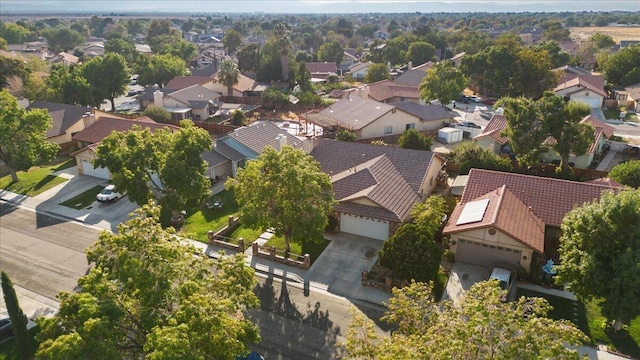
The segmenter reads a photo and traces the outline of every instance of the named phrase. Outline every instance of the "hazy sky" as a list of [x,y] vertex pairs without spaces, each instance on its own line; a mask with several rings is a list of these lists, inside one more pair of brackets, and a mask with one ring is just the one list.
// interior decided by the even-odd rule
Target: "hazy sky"
[[89,12],[101,13],[120,12],[168,12],[213,13],[263,12],[274,13],[359,13],[382,12],[386,13],[409,12],[546,12],[571,11],[640,11],[640,0],[582,0],[578,1],[560,0],[437,0],[326,0],[238,0],[234,1],[202,0],[126,0],[97,1],[87,0],[0,0],[0,14],[46,12],[66,13]]

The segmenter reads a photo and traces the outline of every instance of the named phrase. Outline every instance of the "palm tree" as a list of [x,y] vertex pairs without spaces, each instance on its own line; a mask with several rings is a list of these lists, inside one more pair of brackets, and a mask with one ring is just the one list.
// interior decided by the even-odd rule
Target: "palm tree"
[[218,81],[227,87],[228,94],[229,98],[233,96],[233,86],[239,83],[240,72],[236,64],[232,60],[228,59],[222,62],[218,70]]
[[286,25],[283,23],[278,23],[275,27],[274,34],[277,43],[278,49],[280,56],[281,65],[282,69],[282,77],[284,81],[289,81],[289,55],[291,48],[291,42],[288,34]]

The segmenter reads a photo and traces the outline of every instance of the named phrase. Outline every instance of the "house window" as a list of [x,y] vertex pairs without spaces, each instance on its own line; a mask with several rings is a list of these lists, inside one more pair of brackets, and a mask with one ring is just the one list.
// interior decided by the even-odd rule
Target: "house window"
[[414,129],[415,129],[415,123],[409,123],[411,124],[406,124],[405,129],[405,130]]
[[396,109],[394,109],[396,108],[392,109],[392,114],[395,114],[396,113]]
[[392,126],[388,126],[384,127],[384,134],[391,134],[392,132]]
[[195,116],[195,120],[201,120],[201,116],[197,114]]

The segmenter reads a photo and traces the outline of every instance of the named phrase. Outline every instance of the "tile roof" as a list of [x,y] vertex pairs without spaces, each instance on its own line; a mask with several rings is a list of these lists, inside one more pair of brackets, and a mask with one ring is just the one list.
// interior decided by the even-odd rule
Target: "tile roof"
[[606,186],[619,188],[624,189],[625,187],[626,186],[616,181],[611,179],[608,177],[602,177],[604,178],[599,178],[588,181],[590,183],[598,184]]
[[195,69],[191,70],[192,76],[205,76],[211,78],[216,74],[217,70],[216,66],[212,63],[200,68]]
[[492,227],[498,229],[512,238],[519,241],[540,253],[544,252],[545,223],[534,212],[505,185],[502,185],[480,196],[473,199],[473,201],[488,199],[489,202],[481,221],[462,224],[458,225],[456,224],[467,202],[457,204],[450,217],[448,222],[443,230],[443,234],[449,234],[472,230]]
[[306,65],[307,68],[311,74],[326,73],[336,73],[336,66],[335,62],[307,62]]
[[341,99],[319,113],[320,117],[325,117],[328,121],[346,128],[353,130],[361,129],[395,108],[394,106],[379,102],[362,98],[356,95]]
[[202,154],[203,158],[207,163],[209,167],[213,167],[217,165],[221,164],[229,160],[229,158],[222,154],[215,146],[215,142],[213,142],[212,149],[210,150],[205,150]]
[[404,85],[415,86],[415,87],[419,86],[422,80],[426,75],[426,71],[418,69],[419,70],[413,69],[405,72],[392,81],[396,83]]
[[598,151],[598,146],[602,138],[610,138],[613,134],[614,128],[609,125],[590,115],[581,121],[584,123],[592,125],[594,128],[594,139],[586,153],[593,154]]
[[459,204],[472,201],[503,185],[527,206],[537,216],[547,225],[559,227],[565,215],[575,207],[599,199],[603,192],[607,190],[619,191],[619,188],[598,183],[580,182],[495,171],[479,169],[470,169],[468,181]]
[[209,82],[212,82],[212,79],[210,77],[202,76],[176,76],[166,84],[165,88],[171,90],[177,90],[184,89],[191,86],[196,85],[203,85]]
[[165,95],[175,99],[187,105],[188,104],[193,107],[198,108],[202,108],[206,105],[209,100],[213,100],[217,99],[222,95],[219,93],[211,90],[200,85],[193,85],[186,88],[179,90],[174,91]]
[[48,129],[46,134],[47,138],[53,137],[64,134],[67,129],[82,119],[84,115],[91,112],[91,108],[74,105],[54,103],[37,100],[30,104],[27,108],[27,110],[36,109],[47,109],[52,118],[52,127]]
[[166,124],[158,123],[147,117],[143,117],[138,119],[128,119],[104,117],[100,117],[95,123],[74,135],[72,139],[76,141],[86,142],[92,144],[100,142],[114,131],[121,132],[125,132],[131,130],[134,125],[138,125],[143,129],[149,129],[152,131],[163,128],[167,128],[174,132],[181,129],[177,126]]
[[509,141],[508,137],[501,136],[501,134],[507,127],[507,121],[505,117],[501,115],[494,114],[487,125],[483,130],[482,133],[474,137],[473,139],[476,140],[487,137],[489,137],[501,145],[505,144]]
[[[233,89],[237,90],[241,92],[254,90],[258,84],[257,84],[255,80],[240,73],[238,79],[238,83],[233,86]],[[218,82],[217,73],[213,75],[214,82]]]
[[417,86],[403,85],[405,84],[398,84],[390,80],[383,80],[369,85],[369,97],[377,101],[384,101],[396,97],[412,99],[418,99],[421,97]]
[[427,71],[435,66],[435,64],[431,61],[429,61],[425,63],[417,66],[413,66],[413,70],[421,70],[426,72]]
[[[319,139],[311,154],[320,164],[321,170],[331,176],[334,192],[339,203],[335,209],[338,211],[395,222],[401,222],[407,219],[411,209],[421,198],[420,190],[434,155],[430,152],[372,145],[366,144]],[[355,202],[364,199],[379,205],[375,206],[366,205]]]
[[425,105],[421,105],[413,102],[407,101],[403,101],[401,102],[394,102],[388,104],[396,107],[401,110],[417,117],[422,121],[447,120],[453,117],[443,106],[435,104]]
[[175,90],[168,89],[166,88],[162,88],[162,89],[157,86],[152,86],[154,87],[147,87],[143,89],[142,93],[139,94],[138,97],[139,100],[154,100],[153,94],[154,92],[159,90],[160,91],[165,95],[169,94],[175,91]]
[[370,62],[358,63],[357,63],[350,67],[348,71],[350,73],[354,73],[362,70],[367,68],[374,63],[372,62],[368,61]]
[[281,134],[285,135],[287,138],[287,144],[296,148],[302,147],[303,141],[295,136],[280,128],[270,121],[256,121],[250,125],[238,128],[228,134],[228,137],[233,138],[257,154],[261,154],[266,146],[274,147],[276,137]]
[[567,88],[575,87],[580,88],[584,87],[598,94],[606,97],[607,96],[604,90],[605,81],[603,76],[599,75],[582,75],[568,74],[568,75],[561,77],[557,86],[553,91],[556,92],[563,90]]
[[214,145],[214,149],[217,151],[226,158],[227,158],[234,161],[239,161],[247,158],[244,154],[243,154],[234,149],[223,141],[216,141]]
[[624,89],[627,91],[628,95],[629,98],[636,101],[640,99],[640,83],[636,83],[625,87]]

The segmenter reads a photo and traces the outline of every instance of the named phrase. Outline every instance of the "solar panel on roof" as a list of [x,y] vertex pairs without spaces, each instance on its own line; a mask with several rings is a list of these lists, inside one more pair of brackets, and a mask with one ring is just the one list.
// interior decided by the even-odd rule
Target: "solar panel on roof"
[[455,225],[460,225],[477,222],[481,221],[483,218],[489,203],[489,199],[480,200],[469,202],[465,205]]

